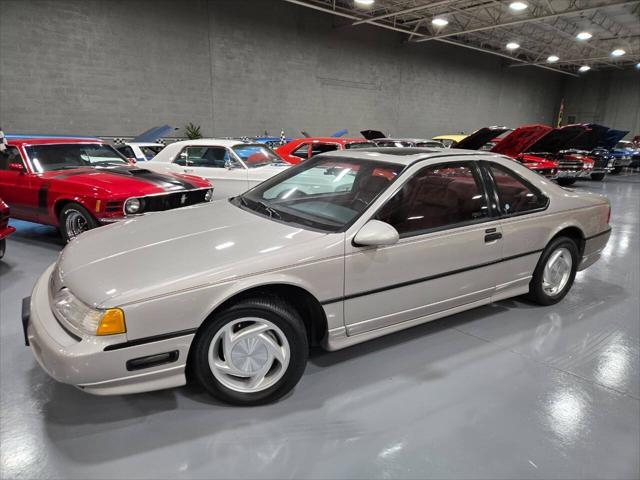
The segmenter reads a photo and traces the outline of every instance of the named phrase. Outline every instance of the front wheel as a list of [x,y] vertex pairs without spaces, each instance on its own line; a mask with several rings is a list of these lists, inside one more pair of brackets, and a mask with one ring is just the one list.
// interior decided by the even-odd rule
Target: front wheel
[[241,301],[216,315],[202,326],[195,339],[189,361],[189,365],[196,380],[213,396],[228,403],[246,406],[263,404],[275,401],[290,391],[297,383],[305,370],[308,353],[307,335],[302,321],[296,311],[284,302],[272,297],[257,297]]
[[592,173],[591,175],[591,179],[595,181],[602,181],[605,177],[605,173]]
[[76,203],[69,203],[62,208],[59,218],[59,224],[62,235],[66,242],[68,242],[82,233],[99,225],[98,221],[81,205]]
[[559,302],[569,291],[574,281],[580,257],[577,245],[572,239],[565,237],[557,237],[545,249],[537,265],[530,283],[529,299],[542,305],[551,305]]
[[574,178],[559,178],[557,181],[560,186],[568,186],[573,185],[576,181],[576,179]]

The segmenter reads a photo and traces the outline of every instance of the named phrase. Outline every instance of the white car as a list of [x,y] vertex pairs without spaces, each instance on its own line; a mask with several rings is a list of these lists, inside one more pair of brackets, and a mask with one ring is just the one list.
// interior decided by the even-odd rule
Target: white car
[[159,152],[163,150],[165,146],[159,143],[152,143],[131,142],[115,146],[115,148],[122,154],[129,159],[133,159],[137,162],[144,162],[150,160],[156,156]]
[[291,166],[269,148],[262,144],[242,142],[238,140],[218,139],[199,139],[176,142],[167,146],[155,157],[145,164],[145,168],[164,173],[168,172],[193,174],[211,180],[214,187],[214,200],[227,198],[240,194]]

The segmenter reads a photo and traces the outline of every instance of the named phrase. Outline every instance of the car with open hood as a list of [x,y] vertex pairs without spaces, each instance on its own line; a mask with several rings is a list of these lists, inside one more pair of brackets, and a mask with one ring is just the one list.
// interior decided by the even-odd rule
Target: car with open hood
[[221,199],[237,195],[251,188],[261,182],[279,173],[291,166],[265,144],[229,139],[198,139],[175,142],[169,145],[151,160],[145,164],[146,168],[158,172],[191,174],[211,180],[215,187],[214,194],[214,199]]
[[0,152],[0,195],[10,207],[12,217],[58,227],[66,241],[72,239],[85,231],[101,225],[131,218],[148,213],[162,211],[210,201],[214,192],[210,181],[195,176],[180,174],[161,174],[133,165],[111,146],[97,138],[7,136],[6,149]]
[[303,137],[292,141],[282,146],[278,147],[275,151],[279,155],[287,162],[291,164],[296,164],[309,159],[319,154],[333,151],[375,147],[375,143],[362,138],[313,137]]
[[508,156],[518,161],[530,169],[550,179],[555,178],[558,172],[557,162],[538,158],[532,159],[522,155],[523,151],[553,129],[547,126],[534,124],[520,127],[513,130],[504,126],[494,126],[481,128],[461,140],[450,148],[472,150],[484,150],[488,144],[492,143],[488,151]]
[[625,168],[637,163],[640,159],[640,148],[635,146],[634,142],[621,140],[628,133],[628,131],[610,148],[610,152],[614,159],[614,168],[612,173],[617,174],[621,172]]
[[446,135],[441,135],[433,137],[432,140],[441,142],[445,148],[450,148],[454,146],[468,135],[464,134],[444,134]]
[[125,142],[123,143],[119,143],[115,145],[116,150],[129,160],[135,162],[144,162],[152,159],[166,146],[160,143],[144,142]]
[[293,388],[303,374],[311,344],[335,350],[468,309],[524,294],[544,306],[559,302],[569,291],[577,273],[597,261],[609,238],[610,203],[602,195],[565,190],[510,158],[485,152],[434,149],[382,148],[338,151],[316,156],[231,199],[133,219],[83,234],[63,250],[58,260],[41,275],[28,299],[23,300],[23,323],[26,340],[39,364],[55,379],[94,394],[125,394],[184,385],[188,377],[222,400],[246,406],[277,400]]

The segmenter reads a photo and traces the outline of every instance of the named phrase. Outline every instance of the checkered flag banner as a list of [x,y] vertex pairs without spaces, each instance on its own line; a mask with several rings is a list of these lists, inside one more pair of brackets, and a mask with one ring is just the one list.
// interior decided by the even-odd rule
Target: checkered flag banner
[[0,127],[0,152],[2,152],[6,150],[7,146],[7,141],[5,136],[4,133]]
[[240,139],[241,141],[246,143],[250,142],[250,138],[247,136],[244,136],[240,137]]
[[280,144],[283,145],[286,143],[286,138],[284,130],[281,130],[280,135]]
[[119,138],[117,137],[113,139],[113,143],[117,145],[121,145],[126,143],[127,141],[127,140],[123,138]]

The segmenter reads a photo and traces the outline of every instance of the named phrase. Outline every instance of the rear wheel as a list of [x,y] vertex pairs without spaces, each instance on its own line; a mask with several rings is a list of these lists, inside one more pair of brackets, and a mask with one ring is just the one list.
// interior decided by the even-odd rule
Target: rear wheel
[[557,181],[560,186],[568,186],[573,185],[576,181],[576,179],[574,178],[559,178]]
[[572,239],[565,237],[557,237],[545,249],[537,265],[530,283],[528,298],[542,305],[551,305],[560,301],[568,293],[574,281],[580,257],[578,247]]
[[88,230],[99,226],[98,222],[82,205],[75,203],[67,203],[62,209],[59,218],[59,223],[62,236],[67,242]]
[[592,173],[591,175],[591,179],[595,181],[602,181],[605,177],[605,173]]
[[286,394],[297,384],[305,369],[308,355],[308,341],[303,323],[296,311],[287,304],[273,297],[261,298],[257,297],[241,301],[216,315],[200,329],[194,341],[189,361],[190,367],[195,379],[213,396],[228,403],[239,405],[257,405],[272,402]]

